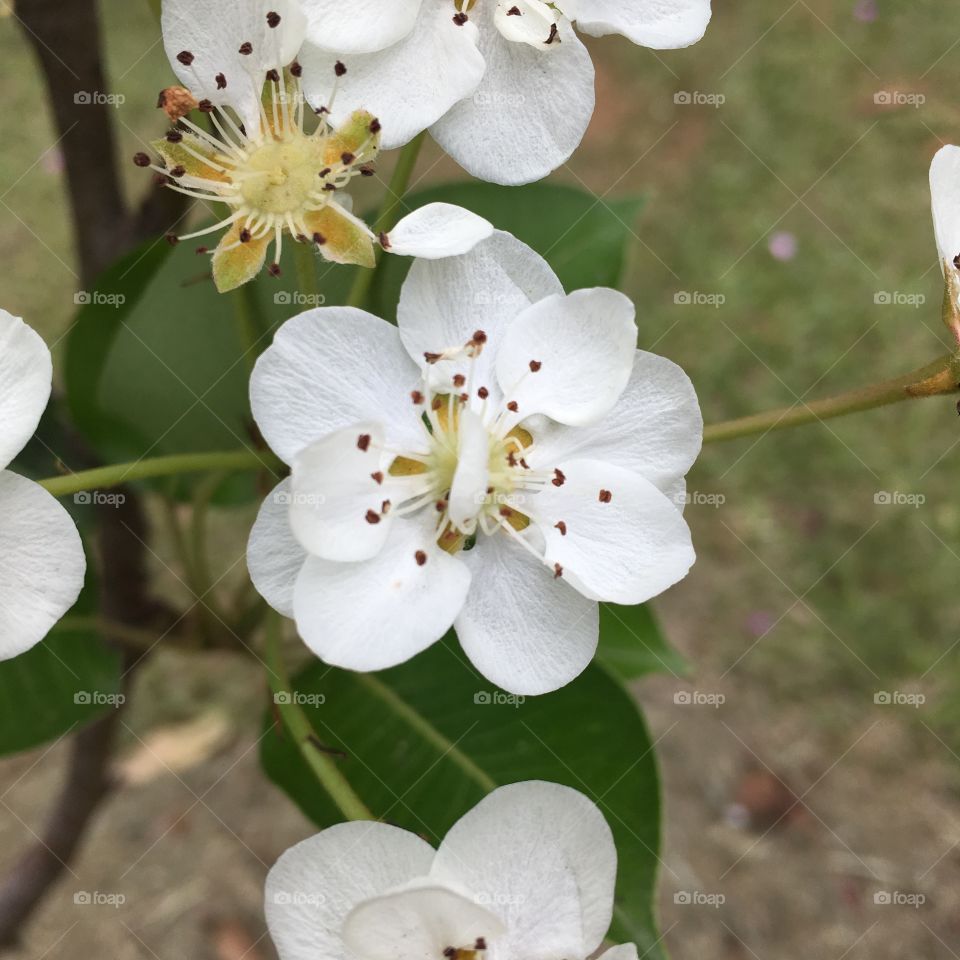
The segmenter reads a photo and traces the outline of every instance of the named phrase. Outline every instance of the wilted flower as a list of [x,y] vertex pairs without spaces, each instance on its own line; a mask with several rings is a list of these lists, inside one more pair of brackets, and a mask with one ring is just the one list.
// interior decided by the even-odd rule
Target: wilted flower
[[287,322],[258,362],[251,381],[252,411],[267,442],[293,471],[266,501],[251,535],[247,558],[254,584],[277,610],[295,618],[302,639],[325,661],[355,670],[378,670],[400,663],[426,648],[454,625],[466,653],[484,676],[515,694],[543,693],[568,683],[591,662],[598,640],[598,600],[635,605],[656,595],[683,577],[695,558],[679,507],[685,474],[699,451],[703,424],[693,387],[672,362],[636,349],[635,309],[623,294],[604,288],[568,294],[540,256],[508,234],[496,233],[463,257],[415,262],[401,293],[397,329],[368,313],[340,306],[308,311]]
[[83,585],[85,561],[82,543],[74,523],[60,503],[35,482],[4,469],[12,461],[35,431],[50,396],[52,372],[50,353],[40,336],[21,320],[0,309],[0,660],[10,659],[36,645],[75,602]]
[[[281,960],[506,960],[584,960],[600,947],[612,920],[617,860],[612,834],[600,810],[586,796],[566,786],[531,780],[495,789],[451,828],[437,850],[415,834],[381,822],[359,821],[337,824],[287,850],[271,870],[266,881],[265,909],[269,929]],[[607,960],[638,960],[635,944],[624,944],[601,954]]]
[[566,161],[582,139],[594,110],[594,68],[589,54],[572,27],[573,20],[582,32],[595,36],[619,33],[640,44],[658,49],[688,46],[701,38],[710,18],[710,0],[472,0],[302,0],[308,22],[306,42],[301,53],[306,96],[315,107],[328,102],[330,69],[340,60],[348,71],[338,84],[335,120],[362,106],[382,118],[385,148],[399,147],[424,129],[472,175],[495,183],[516,184],[540,179]]

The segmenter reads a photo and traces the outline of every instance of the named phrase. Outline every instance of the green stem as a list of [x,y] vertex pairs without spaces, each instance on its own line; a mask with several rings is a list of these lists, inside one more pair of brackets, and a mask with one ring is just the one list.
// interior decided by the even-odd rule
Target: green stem
[[788,407],[707,426],[704,432],[704,443],[730,440],[825,420],[921,397],[956,393],[959,389],[952,362],[952,356],[948,355],[933,363],[900,377],[809,403],[801,402]]
[[319,782],[348,820],[376,820],[330,757],[317,748],[314,742],[314,731],[302,707],[293,701],[291,682],[282,657],[280,619],[274,611],[268,613],[266,656],[271,690],[274,694],[274,701],[283,723],[293,738],[304,759]]
[[252,284],[246,284],[230,292],[238,334],[243,351],[244,359],[248,374],[252,372],[258,353],[258,345],[260,337],[256,322],[255,311],[255,304],[251,301],[254,295]]
[[[425,131],[413,139],[402,149],[388,187],[387,194],[377,218],[372,227],[374,233],[378,234],[394,226],[397,215],[403,204],[410,180],[426,136]],[[379,271],[382,260],[382,252],[378,250],[378,263],[373,269],[358,267],[347,302],[347,306],[362,307],[367,303],[370,290]]]
[[317,274],[317,260],[312,243],[293,243],[294,259],[298,288],[301,294],[315,299],[319,293],[319,286]]
[[270,454],[250,449],[242,449],[237,451],[170,455],[108,466],[42,480],[39,484],[55,496],[64,496],[84,491],[106,489],[137,480],[213,470],[222,471],[236,471],[266,469],[276,472],[277,462]]

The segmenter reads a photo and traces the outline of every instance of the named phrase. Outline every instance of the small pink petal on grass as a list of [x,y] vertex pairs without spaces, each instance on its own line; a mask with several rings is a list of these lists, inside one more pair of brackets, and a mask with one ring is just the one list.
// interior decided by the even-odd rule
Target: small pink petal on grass
[[876,0],[858,0],[854,8],[853,15],[856,20],[866,23],[874,22],[878,17],[878,6]]
[[791,260],[796,256],[797,250],[797,240],[794,234],[785,231],[775,233],[770,236],[768,242],[768,248],[771,255],[777,260],[783,262],[787,262]]

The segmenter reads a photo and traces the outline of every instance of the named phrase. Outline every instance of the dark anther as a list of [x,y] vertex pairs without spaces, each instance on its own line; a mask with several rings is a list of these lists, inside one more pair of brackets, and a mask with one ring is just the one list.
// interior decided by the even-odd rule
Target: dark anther
[[253,49],[252,43],[248,41],[242,43],[238,51],[242,55],[249,55],[252,53]]
[[556,529],[558,529],[562,536],[566,536],[567,532],[567,527],[565,522],[561,520],[554,525]]
[[358,168],[360,175],[366,177],[370,177],[374,176],[375,172],[375,168],[370,164],[364,164]]
[[485,386],[481,386],[477,392],[479,398],[483,400],[489,396],[489,390]]
[[379,485],[382,485],[384,477],[383,472],[378,471],[371,474],[371,478]]
[[599,493],[599,502],[604,503],[610,503],[612,500],[612,492],[608,490],[601,489]]
[[292,76],[299,79],[302,75],[302,67],[298,61],[294,60],[290,65],[289,69]]
[[376,119],[372,120],[369,126],[369,131],[374,134],[380,133],[382,126],[379,120],[375,118]]
[[324,245],[327,241],[325,236],[319,232],[315,232],[312,236],[312,240],[316,245],[320,246]]
[[334,68],[335,75],[338,77],[342,77],[347,73],[347,69],[345,65],[341,61],[337,61]]
[[326,167],[319,171],[318,175],[320,178],[324,178],[332,172],[332,168]]
[[275,277],[279,277],[282,271],[279,263],[274,262],[269,266],[268,271],[269,275]]
[[370,446],[371,438],[370,434],[363,434],[358,437],[357,446],[361,451],[366,452]]
[[366,512],[365,518],[368,523],[372,525],[378,524],[380,521],[380,515],[371,509]]
[[424,352],[424,356],[425,360],[428,364],[434,364],[442,358],[442,354],[438,353],[428,352]]
[[149,156],[143,152],[137,152],[133,158],[133,162],[139,167],[146,167],[150,166],[151,161]]
[[554,469],[554,479],[551,481],[553,485],[557,487],[561,487],[565,483],[566,478],[563,472],[559,469]]
[[391,245],[388,234],[385,232],[380,232],[378,239],[381,246],[384,250],[389,250],[391,247]]
[[415,560],[418,566],[424,566],[427,561],[427,555],[423,550],[418,550],[415,554]]
[[200,246],[196,248],[196,254],[201,255],[205,254],[209,252],[208,248],[205,246]]
[[250,231],[246,229],[242,229],[239,234],[239,241],[242,243],[246,243],[250,241],[252,237]]
[[506,404],[507,409],[512,412],[518,412],[518,405],[516,401],[511,401]]
[[412,402],[416,405],[421,405],[424,401],[424,397],[423,393],[417,390],[411,391],[411,396]]
[[530,360],[529,367],[532,373],[538,372],[542,366],[542,362],[535,360]]
[[487,948],[486,940],[482,937],[477,938],[474,946],[474,950],[479,951],[485,951]]
[[341,160],[344,166],[348,166],[354,163],[356,156],[351,152],[347,151],[341,154]]
[[545,42],[546,45],[550,45],[557,39],[558,33],[558,28],[555,22],[554,24],[551,25],[550,34],[548,38]]
[[456,374],[453,378],[453,385],[459,388],[463,386],[466,381],[466,377],[462,374]]
[[181,165],[177,165],[170,170],[170,175],[175,178],[183,177],[186,173],[185,167]]
[[274,82],[279,82],[280,76],[276,69],[270,69],[266,74],[266,80]]
[[178,237],[175,234],[169,233],[164,237],[170,246],[175,246],[180,242]]
[[194,54],[185,50],[180,52],[176,55],[176,59],[185,66],[190,66],[194,60]]
[[520,16],[521,12],[519,8],[513,5],[507,12],[507,16]]
[[275,28],[281,23],[281,16],[274,11],[272,11],[267,13],[266,20],[270,28]]
[[208,99],[201,99],[198,104],[198,108],[201,112],[209,114],[213,111],[213,106],[212,102]]
[[227,87],[227,81],[225,75],[221,72],[216,75],[215,79],[218,91]]
[[454,23],[459,26],[462,26],[468,22],[468,16],[462,12],[458,12],[452,18]]
[[472,342],[478,344],[482,344],[487,341],[487,337],[486,333],[482,330],[478,330],[473,333]]
[[558,563],[554,563],[554,575],[555,579],[561,578],[563,574],[563,567]]
[[165,136],[166,140],[171,143],[177,143],[182,142],[183,138],[182,132],[176,129],[170,129]]

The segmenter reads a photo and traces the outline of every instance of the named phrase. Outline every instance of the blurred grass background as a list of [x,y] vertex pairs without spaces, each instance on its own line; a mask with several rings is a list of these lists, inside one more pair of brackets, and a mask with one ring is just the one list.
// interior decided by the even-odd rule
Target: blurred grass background
[[[960,139],[954,81],[960,56],[956,15],[932,0],[901,2],[715,0],[714,21],[701,45],[660,55],[612,37],[591,43],[598,69],[598,109],[584,146],[555,178],[612,198],[639,192],[647,195],[624,287],[638,304],[642,345],[683,364],[697,388],[708,423],[823,395],[917,368],[949,348],[939,317],[941,286],[929,212],[928,165],[939,145]],[[895,717],[918,764],[933,758],[953,799],[960,742],[960,523],[954,471],[960,459],[960,423],[951,400],[921,402],[709,448],[690,476],[690,491],[723,497],[723,505],[687,507],[700,559],[692,575],[659,604],[670,635],[692,664],[694,683],[723,686],[735,717],[737,696],[750,701],[754,718],[792,713],[825,746],[824,767],[872,716]],[[61,172],[40,80],[12,17],[0,21],[5,97],[0,174],[0,254],[4,261],[2,303],[55,342],[70,323],[76,286]],[[173,81],[147,3],[103,0],[110,91],[126,98],[116,113],[120,152],[127,158],[165,127],[154,106],[157,90]],[[432,182],[462,176],[432,145],[417,168]],[[878,691],[921,692],[927,701],[919,710],[874,705]],[[875,495],[884,491],[924,497],[920,506],[878,504]],[[131,197],[147,188],[142,170],[123,164]],[[721,105],[677,103],[677,93],[701,94]],[[919,305],[877,303],[884,293],[926,301]],[[717,305],[677,303],[683,293],[720,300]],[[881,92],[910,103],[878,104]],[[717,752],[729,749],[729,738],[718,737]]]

